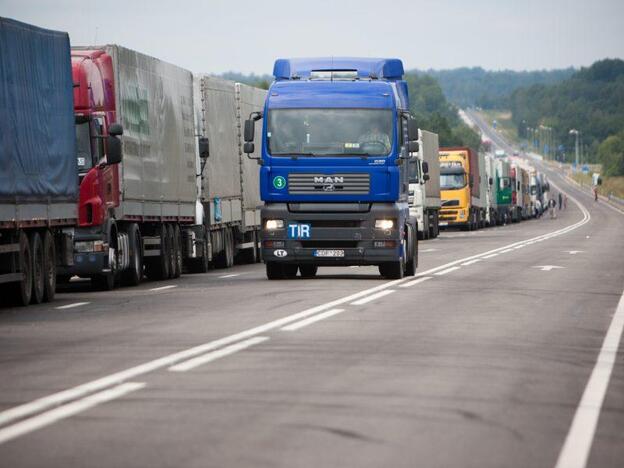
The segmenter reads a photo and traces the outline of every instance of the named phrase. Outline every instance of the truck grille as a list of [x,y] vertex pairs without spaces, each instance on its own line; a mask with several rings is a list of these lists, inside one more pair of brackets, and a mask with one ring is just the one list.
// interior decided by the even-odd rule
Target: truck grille
[[288,186],[289,194],[324,194],[328,195],[337,194],[368,194],[370,190],[370,175],[365,173],[361,174],[356,174],[352,173],[346,174],[322,174],[300,173],[292,173],[288,175]]

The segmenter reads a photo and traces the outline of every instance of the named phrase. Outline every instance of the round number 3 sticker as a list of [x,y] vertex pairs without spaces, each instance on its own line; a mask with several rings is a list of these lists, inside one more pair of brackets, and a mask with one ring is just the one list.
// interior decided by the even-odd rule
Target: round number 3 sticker
[[283,189],[286,185],[286,181],[284,177],[280,176],[276,176],[273,180],[273,186],[277,189]]

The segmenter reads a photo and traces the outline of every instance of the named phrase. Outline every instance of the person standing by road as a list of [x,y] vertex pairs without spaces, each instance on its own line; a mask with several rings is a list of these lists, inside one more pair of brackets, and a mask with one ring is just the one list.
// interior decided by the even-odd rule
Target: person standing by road
[[563,205],[563,198],[561,192],[559,192],[558,195],[558,206],[559,210],[561,210]]
[[557,203],[554,199],[554,198],[549,200],[549,209],[550,219],[555,219],[556,217],[556,209]]

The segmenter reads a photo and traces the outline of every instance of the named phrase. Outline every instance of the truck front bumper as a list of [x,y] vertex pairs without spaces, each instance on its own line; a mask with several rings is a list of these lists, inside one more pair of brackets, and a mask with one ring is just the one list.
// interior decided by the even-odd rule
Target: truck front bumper
[[[367,212],[340,212],[332,211],[332,205],[327,203],[327,211],[291,211],[286,203],[277,203],[264,206],[261,213],[262,223],[262,250],[264,261],[297,264],[310,264],[323,266],[378,265],[399,260],[403,254],[403,228],[407,215],[407,206],[404,210],[397,204],[388,203],[370,204]],[[375,229],[375,220],[394,220],[393,229]],[[283,228],[270,230],[266,228],[267,220],[283,220]],[[290,229],[294,226],[309,226],[309,235],[302,237],[296,235],[298,229]],[[319,255],[327,252],[340,253],[341,256],[324,257]]]
[[439,227],[454,226],[463,226],[469,223],[470,218],[468,209],[463,208],[454,208],[452,209],[446,209],[442,208],[439,212]]
[[58,274],[63,275],[87,277],[92,275],[105,273],[110,271],[109,248],[99,227],[97,228],[76,228],[74,236],[74,250],[73,254],[74,264],[71,266],[60,266],[56,269]]

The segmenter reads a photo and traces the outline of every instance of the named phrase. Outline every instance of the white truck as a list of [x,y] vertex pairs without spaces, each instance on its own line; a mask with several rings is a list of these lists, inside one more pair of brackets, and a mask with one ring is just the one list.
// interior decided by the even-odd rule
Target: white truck
[[410,169],[409,192],[410,215],[417,219],[419,239],[437,238],[439,231],[439,211],[441,206],[440,191],[440,168],[438,134],[419,129],[419,149],[417,157],[412,160]]

